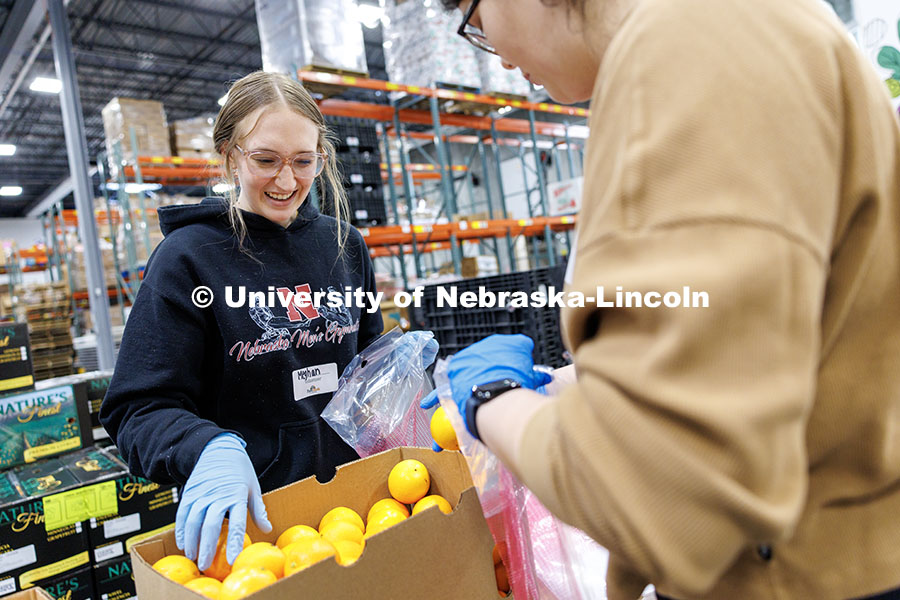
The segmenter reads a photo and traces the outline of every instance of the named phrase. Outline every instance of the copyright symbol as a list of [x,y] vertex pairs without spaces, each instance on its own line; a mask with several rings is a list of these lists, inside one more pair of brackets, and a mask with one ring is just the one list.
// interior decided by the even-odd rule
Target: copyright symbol
[[212,304],[214,297],[212,290],[208,287],[204,286],[198,286],[193,291],[191,295],[191,300],[195,306],[202,309],[208,307]]

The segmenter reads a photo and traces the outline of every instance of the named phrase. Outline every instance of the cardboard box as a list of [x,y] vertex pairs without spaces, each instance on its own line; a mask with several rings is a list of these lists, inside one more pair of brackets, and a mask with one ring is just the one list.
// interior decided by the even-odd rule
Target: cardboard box
[[0,469],[35,461],[41,458],[52,456],[79,449],[93,441],[86,401],[81,395],[85,393],[83,388],[76,388],[70,384],[31,392],[21,393],[0,398]]
[[133,545],[174,527],[175,518],[179,496],[176,486],[165,486],[151,482],[143,478],[129,474],[116,478],[116,490],[118,510],[115,514],[91,518],[89,522],[88,533],[93,563],[99,563],[127,556]]
[[118,174],[118,165],[114,159],[115,155],[114,146],[119,142],[122,161],[134,164],[135,154],[131,139],[131,128],[135,131],[138,156],[168,156],[171,152],[170,148],[169,131],[163,104],[157,101],[115,97],[101,111],[112,178]]
[[49,596],[57,600],[99,600],[94,588],[92,568],[88,566],[49,578],[40,582],[40,588],[44,589]]
[[[345,568],[332,560],[324,560],[247,597],[256,600],[278,600],[301,597],[314,598],[417,599],[442,600],[475,599],[496,600],[497,592],[491,555],[493,543],[464,458],[457,452],[436,453],[424,448],[397,448],[339,467],[333,480],[322,485],[312,477],[266,494],[264,498],[273,531],[264,535],[250,522],[247,530],[252,540],[274,542],[282,531],[295,524],[316,524],[327,511],[339,505],[347,506],[364,515],[375,501],[389,496],[387,481],[390,469],[401,460],[414,458],[425,464],[431,475],[431,492],[444,496],[455,508],[453,514],[445,515],[435,508],[428,509],[368,539],[365,550],[357,562]],[[181,553],[176,547],[173,531],[150,539],[132,548],[132,562],[138,594],[141,600],[196,600],[193,593],[152,569],[152,564],[164,556]]]
[[130,557],[124,556],[113,560],[94,565],[93,570],[93,579],[95,598],[106,600],[127,600],[136,597],[136,591]]
[[88,540],[83,524],[79,522],[47,531],[45,527],[44,498],[26,500],[0,508],[0,594],[23,590],[47,580],[51,580],[69,572],[89,565]]
[[550,215],[555,216],[572,214],[576,214],[580,209],[583,192],[583,176],[571,179],[547,184],[547,187]]
[[[5,600],[53,600],[53,596],[49,595],[46,590],[40,587],[34,587],[24,591],[14,593],[8,596],[4,596]],[[0,594],[2,594],[3,590],[0,590]]]
[[28,327],[27,323],[10,323],[0,326],[0,393],[11,393],[16,391],[33,389],[34,385],[33,369]]
[[470,278],[497,275],[499,274],[499,265],[496,256],[491,255],[483,256],[463,257],[461,263],[461,273],[464,278]]

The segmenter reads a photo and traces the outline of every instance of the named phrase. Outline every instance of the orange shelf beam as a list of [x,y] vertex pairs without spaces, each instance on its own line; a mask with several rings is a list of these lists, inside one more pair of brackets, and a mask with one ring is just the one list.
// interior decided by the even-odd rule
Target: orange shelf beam
[[[393,120],[394,108],[388,106],[336,99],[326,99],[319,102],[319,107],[323,114],[331,116],[350,117],[388,121]],[[487,131],[491,131],[491,118],[486,117],[441,113],[439,118],[442,125]],[[530,134],[530,125],[528,120],[503,118],[494,121],[497,130],[505,133]],[[433,125],[432,115],[430,111],[410,109],[399,110],[399,117],[402,122],[423,125]],[[562,124],[543,122],[537,122],[535,128],[538,135],[565,138],[567,128]],[[569,138],[578,136],[570,129]]]
[[[385,246],[380,246],[369,248],[370,257],[374,258],[395,256],[397,248],[401,250],[403,254],[412,254],[412,244],[397,247]],[[430,242],[423,244],[417,243],[417,251],[423,253],[432,252],[438,250],[447,250],[451,248],[451,242]]]
[[573,229],[577,220],[577,215],[554,217],[537,217],[530,219],[505,219],[486,221],[458,222],[432,225],[396,226],[373,227],[360,229],[369,247],[411,244],[415,233],[417,243],[426,240],[430,242],[449,242],[454,234],[458,240],[466,240],[502,237],[508,234],[529,236],[543,234],[547,225],[553,231],[563,231]]
[[301,82],[305,81],[336,86],[357,88],[388,92],[402,92],[417,96],[434,97],[442,99],[476,103],[494,107],[503,107],[510,106],[514,108],[527,109],[543,112],[582,117],[590,117],[590,111],[586,109],[547,103],[535,103],[517,99],[497,97],[479,94],[449,90],[405,85],[373,79],[300,70],[297,77]]

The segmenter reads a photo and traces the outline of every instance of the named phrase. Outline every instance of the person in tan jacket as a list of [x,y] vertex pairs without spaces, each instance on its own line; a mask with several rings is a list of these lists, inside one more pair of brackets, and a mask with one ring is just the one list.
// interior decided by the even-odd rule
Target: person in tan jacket
[[[610,550],[608,598],[633,600],[651,582],[663,598],[732,600],[899,598],[900,594],[900,128],[887,91],[834,15],[813,0],[443,0],[465,14],[460,33],[484,50],[495,52],[562,103],[591,99],[591,132],[585,156],[585,189],[567,293],[579,292],[595,301],[563,311],[564,338],[575,365],[558,373],[549,397],[530,391],[543,382],[532,371],[530,339],[495,335],[460,352],[450,362],[451,389],[469,428],[497,454],[557,517],[581,529]],[[697,307],[658,300],[686,288],[707,294]],[[631,292],[631,308],[615,303],[611,290]],[[607,290],[604,303],[596,301],[598,285]]]

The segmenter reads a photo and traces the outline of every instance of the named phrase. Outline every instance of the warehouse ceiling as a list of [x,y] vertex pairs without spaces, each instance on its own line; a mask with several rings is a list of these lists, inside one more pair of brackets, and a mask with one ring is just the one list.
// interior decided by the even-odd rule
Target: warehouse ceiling
[[[67,7],[90,162],[105,148],[101,109],[115,96],[162,101],[169,121],[216,113],[230,82],[263,66],[253,0],[69,0]],[[35,92],[28,88],[36,76],[56,78],[47,15],[34,13],[40,21],[31,25],[35,32],[14,49],[0,43],[0,144],[16,144],[14,156],[0,156],[0,186],[15,185],[24,188],[20,196],[0,196],[0,218],[23,216],[70,176],[58,94]],[[22,16],[29,13],[36,0],[0,0],[0,40],[9,40],[29,26]],[[365,30],[371,76],[384,78],[380,28]],[[65,200],[66,207],[75,207],[71,193]]]

